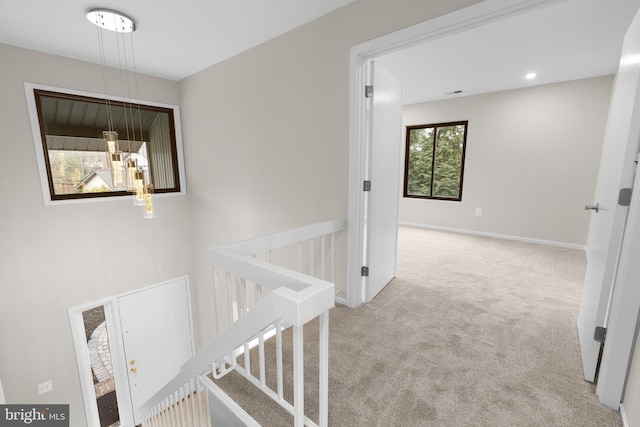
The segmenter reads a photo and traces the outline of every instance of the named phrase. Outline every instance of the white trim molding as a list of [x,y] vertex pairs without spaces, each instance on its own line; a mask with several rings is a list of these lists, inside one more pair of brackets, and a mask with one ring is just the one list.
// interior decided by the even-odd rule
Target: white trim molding
[[0,380],[0,404],[6,404],[6,401],[2,385],[1,378]]
[[411,227],[437,230],[470,235],[489,237],[506,240],[518,241],[528,243],[544,245],[586,251],[586,246],[582,245],[553,241],[529,238],[525,237],[485,232],[463,229],[429,225],[417,223],[401,222],[399,225]]
[[632,427],[629,423],[626,413],[626,409],[625,408],[624,403],[621,403],[619,409],[619,411],[621,419],[621,423],[622,427]]

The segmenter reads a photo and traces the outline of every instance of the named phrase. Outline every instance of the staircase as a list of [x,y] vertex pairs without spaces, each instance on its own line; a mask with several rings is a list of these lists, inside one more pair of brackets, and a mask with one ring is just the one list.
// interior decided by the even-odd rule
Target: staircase
[[[297,427],[308,426],[326,427],[328,423],[328,311],[334,306],[335,240],[344,228],[343,219],[315,224],[273,235],[209,249],[209,259],[213,272],[217,324],[224,328],[219,335],[182,366],[179,373],[135,412],[135,420],[145,426],[259,426],[257,422],[212,381],[232,372],[236,372],[247,380],[247,386],[254,386],[293,416],[293,425]],[[304,343],[303,324],[317,318],[319,322],[318,415],[317,420],[312,420],[304,414]],[[285,391],[283,365],[282,331],[291,327],[293,338],[292,360],[293,399],[285,400]],[[275,340],[275,363],[276,381],[267,383],[265,345],[266,340]],[[251,368],[250,349],[258,348],[258,367]]]

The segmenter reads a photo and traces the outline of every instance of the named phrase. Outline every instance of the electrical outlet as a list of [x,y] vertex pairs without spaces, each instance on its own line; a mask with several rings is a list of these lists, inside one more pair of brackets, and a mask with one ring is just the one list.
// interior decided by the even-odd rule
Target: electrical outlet
[[52,381],[50,380],[43,383],[39,384],[38,385],[38,393],[41,394],[43,394],[52,391]]
[[476,216],[482,216],[482,208],[477,208],[476,211]]

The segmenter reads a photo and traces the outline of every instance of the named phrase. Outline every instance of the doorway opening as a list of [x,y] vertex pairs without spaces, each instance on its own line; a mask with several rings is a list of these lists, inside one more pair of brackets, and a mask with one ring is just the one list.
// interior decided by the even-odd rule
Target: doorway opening
[[115,427],[121,425],[120,421],[111,354],[109,342],[109,333],[106,321],[104,306],[100,305],[82,312],[87,349],[89,356],[99,418],[101,427]]
[[68,309],[84,403],[87,425],[105,427],[139,425],[142,414],[135,413],[148,399],[178,373],[181,367],[195,352],[188,276],[174,279]]
[[[394,52],[453,35],[494,22],[531,11],[542,6],[557,3],[559,0],[525,0],[516,2],[495,0],[479,3],[355,46],[350,51],[350,102],[349,183],[349,211],[347,283],[347,305],[354,308],[363,302],[362,270],[361,266],[372,240],[365,241],[365,222],[370,227],[376,210],[366,209],[368,194],[363,189],[363,182],[367,181],[370,170],[371,154],[368,149],[372,133],[370,115],[368,109],[368,84],[370,77],[369,68],[372,61]],[[393,204],[397,208],[399,200],[385,200],[386,205]],[[387,230],[392,225],[385,224]],[[372,183],[372,189],[377,184]],[[397,223],[392,226],[397,228]]]

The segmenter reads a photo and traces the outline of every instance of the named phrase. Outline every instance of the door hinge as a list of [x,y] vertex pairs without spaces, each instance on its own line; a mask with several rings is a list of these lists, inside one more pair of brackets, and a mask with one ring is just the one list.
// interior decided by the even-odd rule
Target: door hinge
[[622,188],[619,193],[618,204],[621,206],[629,206],[631,201],[632,192],[632,188]]
[[366,85],[365,88],[365,96],[366,98],[370,98],[373,97],[373,86],[371,85]]
[[363,191],[371,191],[371,181],[367,180],[366,179],[363,183]]
[[597,327],[595,328],[594,339],[595,341],[600,343],[604,343],[605,341],[606,336],[607,328],[603,327]]
[[361,269],[361,276],[365,277],[369,276],[369,267],[365,266],[362,266]]

